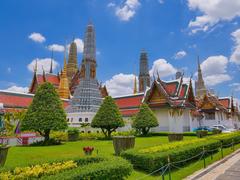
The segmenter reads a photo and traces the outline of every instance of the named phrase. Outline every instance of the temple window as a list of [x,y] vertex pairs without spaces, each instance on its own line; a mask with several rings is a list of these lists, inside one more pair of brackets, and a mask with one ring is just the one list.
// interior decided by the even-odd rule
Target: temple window
[[82,122],[82,118],[79,118],[79,122]]
[[215,112],[207,112],[209,113],[205,113],[205,119],[208,120],[214,120],[215,118]]
[[88,122],[88,118],[85,118],[85,122]]

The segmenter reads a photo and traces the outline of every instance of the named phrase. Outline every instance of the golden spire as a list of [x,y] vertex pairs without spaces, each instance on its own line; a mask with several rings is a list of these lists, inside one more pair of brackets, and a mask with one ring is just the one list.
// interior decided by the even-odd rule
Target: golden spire
[[62,72],[60,76],[60,81],[58,91],[60,97],[63,98],[68,99],[70,96],[69,86],[68,81],[67,74],[67,70],[66,55],[66,49],[65,47],[64,60],[64,66]]
[[136,94],[137,92],[137,80],[135,75],[134,84],[134,89],[133,93]]
[[34,73],[38,72],[37,71],[37,60],[35,60],[35,61]]

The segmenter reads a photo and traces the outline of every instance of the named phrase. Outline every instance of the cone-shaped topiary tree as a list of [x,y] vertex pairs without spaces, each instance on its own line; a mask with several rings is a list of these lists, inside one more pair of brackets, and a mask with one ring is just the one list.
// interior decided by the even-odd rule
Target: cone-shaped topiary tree
[[49,135],[51,130],[62,130],[67,128],[67,124],[65,111],[64,111],[62,103],[53,85],[49,83],[45,83],[40,86],[39,86],[31,104],[28,109],[22,122],[21,126],[22,130],[31,130],[41,133],[39,134],[45,137],[45,141],[49,141]]
[[141,134],[145,135],[149,132],[150,128],[158,126],[158,122],[157,119],[152,111],[145,102],[140,106],[140,110],[137,114],[133,119],[133,122],[132,127],[136,129],[137,131],[141,132]]
[[106,96],[103,102],[95,116],[92,121],[91,126],[95,128],[101,128],[102,132],[104,133],[105,137],[109,138],[111,137],[111,133],[117,129],[118,127],[122,127],[124,126],[124,122],[118,108],[113,99],[111,96]]

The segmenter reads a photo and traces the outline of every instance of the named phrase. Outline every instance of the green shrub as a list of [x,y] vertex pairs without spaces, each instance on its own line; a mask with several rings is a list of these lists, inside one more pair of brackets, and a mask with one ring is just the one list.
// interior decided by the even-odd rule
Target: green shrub
[[48,140],[38,141],[31,144],[29,145],[32,146],[44,146],[57,145],[61,145],[61,141],[54,139],[50,139]]
[[202,138],[208,135],[208,131],[206,130],[197,130],[196,133],[197,137]]
[[69,128],[68,131],[68,140],[71,141],[77,141],[79,138],[79,129],[75,128]]
[[232,143],[236,144],[240,143],[240,132],[235,132],[233,133],[220,134],[211,136],[210,135],[209,139],[215,139],[221,141],[224,148],[226,147],[230,147],[232,144]]
[[[125,158],[131,162],[135,168],[143,170],[148,172],[152,172],[157,169],[167,164],[167,160],[169,155],[171,162],[175,162],[184,160],[195,156],[199,154],[203,151],[203,145],[206,150],[218,149],[216,148],[220,147],[220,142],[216,140],[204,139],[198,140],[200,139],[193,141],[193,140],[187,143],[187,141],[178,142],[170,143],[161,146],[157,146],[155,151],[155,147],[149,148],[151,150],[147,151],[147,149],[143,150],[134,150],[136,149],[126,151],[121,153],[121,156]],[[188,160],[187,162],[179,163],[178,166],[182,166],[190,162]],[[193,158],[192,161],[201,157],[197,156],[194,160]],[[178,144],[175,146],[174,148],[174,144]],[[168,147],[163,147],[165,146],[170,146]]]
[[186,136],[197,136],[196,133],[197,132],[184,132],[183,135]]
[[[149,136],[168,136],[169,132],[151,132],[150,131]],[[183,136],[196,136],[196,132],[183,132]]]
[[52,131],[50,134],[50,138],[60,141],[67,141],[68,140],[68,136],[67,132],[61,131]]
[[105,137],[103,133],[102,132],[98,133],[93,132],[89,133],[87,133],[83,132],[85,133],[80,133],[79,136],[79,138],[84,140],[97,139],[103,139]]
[[131,131],[118,132],[114,132],[113,131],[112,136],[131,136],[135,135],[135,131],[133,130]]
[[132,165],[127,161],[121,158],[108,158],[104,160],[97,163],[94,163],[83,166],[79,166],[79,167],[50,176],[41,178],[47,180],[63,179],[65,180],[70,179],[68,180],[80,179],[84,179],[93,180],[91,179],[98,180],[120,180],[125,178],[131,174],[132,170]]
[[212,133],[213,135],[218,134],[220,134],[222,131],[219,129],[214,128],[212,131]]

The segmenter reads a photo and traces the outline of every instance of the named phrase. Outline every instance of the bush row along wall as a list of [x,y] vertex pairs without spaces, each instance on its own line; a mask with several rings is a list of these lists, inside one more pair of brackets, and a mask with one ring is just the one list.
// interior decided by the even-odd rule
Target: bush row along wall
[[[132,149],[121,153],[121,156],[128,160],[133,164],[134,168],[140,169],[150,173],[160,168],[168,163],[168,156],[171,162],[183,161],[192,157],[196,157],[191,160],[193,161],[201,157],[196,155],[203,153],[203,146],[206,151],[214,150],[218,151],[218,149],[222,146],[231,144],[233,140],[235,144],[240,143],[240,134],[238,131],[237,133],[225,134],[216,135],[196,140],[177,142],[165,144],[161,146],[151,147],[147,149],[140,149],[138,150]],[[182,166],[190,162],[191,161],[186,161],[177,165]]]

